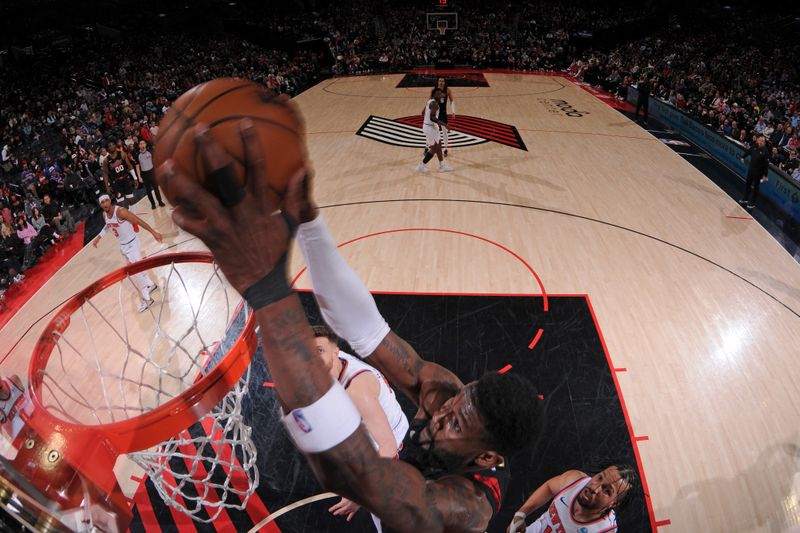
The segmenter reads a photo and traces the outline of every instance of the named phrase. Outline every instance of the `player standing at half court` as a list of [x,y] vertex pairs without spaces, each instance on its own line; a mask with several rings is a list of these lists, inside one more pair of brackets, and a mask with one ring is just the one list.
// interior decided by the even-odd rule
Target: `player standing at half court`
[[[92,243],[95,248],[107,231],[112,232],[118,241],[122,255],[126,258],[128,264],[141,260],[140,242],[134,225],[142,227],[150,233],[157,242],[162,242],[162,235],[133,213],[127,209],[113,204],[109,195],[100,195],[98,200],[103,212],[104,227]],[[157,287],[145,273],[138,273],[129,277],[140,293],[142,301],[137,311],[142,312],[152,305],[153,301],[150,295]]]
[[437,99],[439,107],[438,118],[441,124],[441,137],[444,158],[448,157],[449,139],[449,133],[448,116],[446,110],[448,100],[450,104],[451,113],[455,116],[456,110],[452,92],[446,83],[446,79],[442,77],[438,78],[436,87],[432,89],[431,96],[434,97],[434,93],[438,90],[442,92]]
[[423,111],[423,131],[426,141],[426,149],[424,157],[422,161],[417,167],[417,172],[423,173],[428,172],[426,165],[436,154],[439,161],[439,172],[446,172],[455,170],[444,162],[440,140],[440,127],[442,124],[438,117],[439,110],[438,99],[443,98],[444,94],[441,90],[437,88],[427,103]]

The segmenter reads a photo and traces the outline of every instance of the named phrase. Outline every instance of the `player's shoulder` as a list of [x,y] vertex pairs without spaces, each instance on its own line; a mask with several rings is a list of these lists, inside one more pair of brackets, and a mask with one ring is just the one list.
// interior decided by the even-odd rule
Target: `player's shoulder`
[[493,507],[487,495],[473,480],[461,475],[448,475],[435,480],[427,481],[427,491],[443,515],[445,523],[452,527],[456,525],[462,526],[458,531],[473,531],[484,532],[493,515]]
[[360,394],[377,395],[379,392],[379,388],[380,384],[374,371],[370,368],[365,366],[358,369],[347,379],[346,388],[349,393],[354,394]]

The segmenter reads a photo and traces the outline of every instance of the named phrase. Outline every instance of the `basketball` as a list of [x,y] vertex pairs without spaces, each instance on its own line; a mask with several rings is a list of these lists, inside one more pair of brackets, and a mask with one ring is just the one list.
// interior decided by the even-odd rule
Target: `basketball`
[[234,170],[240,186],[245,183],[247,155],[239,123],[244,118],[251,118],[258,135],[266,168],[265,178],[269,183],[276,205],[280,205],[290,176],[305,165],[302,118],[286,101],[264,87],[252,81],[234,78],[220,78],[196,86],[179,97],[160,121],[154,149],[154,159],[157,182],[171,204],[176,203],[168,182],[158,170],[163,162],[171,157],[178,170],[198,181],[209,191],[219,197],[215,183],[206,181],[206,169],[195,139],[194,127],[198,124],[207,124],[211,136],[233,158]]

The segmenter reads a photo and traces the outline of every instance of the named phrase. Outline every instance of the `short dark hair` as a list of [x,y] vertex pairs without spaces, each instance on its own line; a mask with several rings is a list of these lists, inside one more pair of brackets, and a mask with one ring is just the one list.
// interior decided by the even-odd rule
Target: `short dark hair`
[[543,424],[543,403],[538,397],[537,390],[529,380],[520,375],[511,373],[501,374],[497,372],[485,373],[475,384],[475,393],[478,411],[484,423],[488,444],[496,451],[503,454],[515,453],[526,448],[535,443],[541,432]]
[[315,338],[324,337],[328,339],[332,344],[338,345],[339,339],[335,332],[332,329],[325,325],[313,325],[312,328]]

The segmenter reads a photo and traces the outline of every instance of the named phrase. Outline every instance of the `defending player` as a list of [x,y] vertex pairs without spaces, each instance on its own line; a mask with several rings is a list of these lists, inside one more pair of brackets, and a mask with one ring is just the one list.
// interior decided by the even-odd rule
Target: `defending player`
[[113,194],[118,197],[123,197],[125,207],[129,207],[133,202],[134,197],[133,192],[133,185],[130,173],[134,172],[134,168],[125,151],[117,150],[116,145],[112,142],[108,142],[108,154],[103,163],[102,167],[105,189],[108,194]]
[[429,171],[425,165],[436,155],[439,161],[439,172],[446,172],[455,170],[445,163],[443,159],[440,137],[440,128],[442,124],[438,117],[439,111],[439,105],[437,101],[442,98],[444,93],[438,88],[434,90],[432,97],[427,102],[423,112],[423,131],[426,141],[426,149],[424,157],[422,161],[417,168],[417,172],[425,173]]
[[[626,499],[638,478],[632,467],[625,465],[611,465],[592,477],[581,471],[571,470],[549,480],[532,493],[515,515],[506,533],[607,533],[617,530],[615,511]],[[534,522],[526,528],[525,521],[528,515],[552,499],[549,508]]]
[[[140,240],[133,225],[142,227],[148,231],[158,243],[162,242],[162,235],[133,213],[124,207],[114,205],[108,195],[100,195],[99,203],[103,211],[103,219],[105,224],[99,235],[93,240],[92,244],[95,248],[107,231],[112,232],[118,241],[122,255],[126,258],[128,264],[141,260]],[[154,303],[150,295],[157,287],[145,273],[138,273],[130,277],[139,292],[142,300],[138,309],[139,312],[143,312]]]

